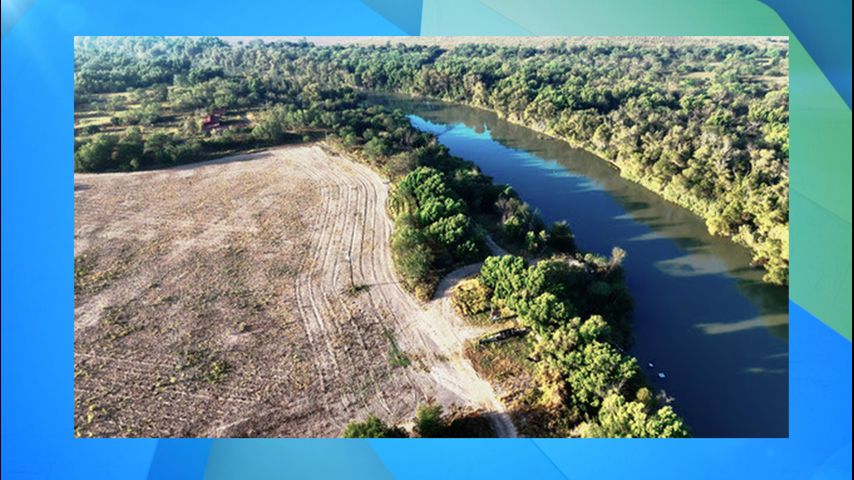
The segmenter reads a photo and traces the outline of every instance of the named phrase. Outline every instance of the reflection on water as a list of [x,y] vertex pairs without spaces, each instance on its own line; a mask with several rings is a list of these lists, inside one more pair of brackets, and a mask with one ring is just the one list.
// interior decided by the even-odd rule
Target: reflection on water
[[[580,249],[608,255],[614,245],[629,252],[625,264],[627,283],[636,301],[633,319],[635,341],[632,351],[643,366],[654,362],[656,370],[649,375],[655,386],[675,398],[674,407],[690,422],[696,436],[760,437],[788,435],[788,291],[761,283],[762,272],[750,266],[750,252],[725,239],[708,235],[703,221],[686,210],[664,200],[636,184],[623,180],[611,165],[589,153],[502,120],[488,112],[458,105],[387,97],[381,100],[406,111],[417,128],[437,134],[453,154],[474,162],[497,182],[510,184],[548,221],[567,220],[575,231]],[[658,379],[656,372],[664,370],[667,379]]]
[[[728,271],[727,265],[718,257],[712,254],[707,254],[688,254],[681,257],[660,261],[655,265],[663,272],[671,276],[679,276],[688,277],[702,275],[708,275],[723,274]],[[655,236],[661,238],[657,233]],[[649,233],[644,235],[649,237]]]
[[[788,315],[781,314],[775,315],[763,315],[753,319],[730,323],[721,323],[697,324],[696,326],[704,331],[708,335],[714,335],[738,332],[749,329],[757,328],[782,327],[787,327],[788,323]],[[773,354],[766,358],[777,358],[780,354]]]

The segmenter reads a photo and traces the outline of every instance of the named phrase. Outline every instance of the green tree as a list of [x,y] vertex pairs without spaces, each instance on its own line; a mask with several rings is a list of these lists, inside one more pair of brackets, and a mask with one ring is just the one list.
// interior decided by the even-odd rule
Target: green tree
[[114,163],[120,168],[126,170],[137,170],[141,167],[144,149],[144,144],[141,131],[137,128],[129,128],[116,145],[112,155]]
[[689,436],[689,431],[683,420],[676,414],[670,406],[664,406],[657,409],[641,401],[628,401],[621,395],[617,393],[612,393],[603,400],[601,408],[595,421],[583,423],[579,428],[581,436],[587,438],[596,438],[600,437],[615,438],[631,437],[640,438],[683,438]]
[[262,142],[272,144],[278,144],[284,142],[288,137],[288,131],[292,126],[289,120],[287,111],[284,106],[279,105],[260,113],[252,130],[252,136],[256,139]]
[[469,217],[461,213],[451,216],[440,218],[435,221],[427,227],[425,231],[428,237],[446,247],[451,248],[461,243],[467,239],[473,226]]
[[417,212],[418,219],[421,225],[429,225],[444,218],[462,214],[464,210],[464,206],[461,201],[446,196],[431,197],[421,196],[424,198],[419,201],[419,206]]
[[391,238],[391,244],[392,258],[397,271],[401,274],[405,286],[418,294],[423,299],[429,298],[434,277],[433,266],[435,256],[427,244],[423,233],[413,226],[399,222]]
[[118,142],[118,137],[111,134],[101,134],[95,136],[89,141],[85,143],[76,151],[74,156],[75,162],[75,170],[79,172],[95,172],[118,168],[113,155],[114,149]]
[[639,372],[635,359],[622,353],[612,344],[612,329],[601,316],[593,316],[583,321],[577,317],[559,325],[542,337],[535,345],[534,354],[541,359],[537,365],[539,377],[546,391],[551,393],[552,398],[557,393],[564,401],[586,414],[591,414],[597,411],[603,398],[611,391],[619,391],[628,383],[635,379]]
[[522,319],[526,325],[542,335],[546,333],[550,330],[562,324],[574,316],[576,312],[573,306],[567,302],[559,299],[552,293],[546,292],[533,299],[528,306],[528,310]]
[[638,374],[637,362],[634,358],[621,353],[617,348],[608,343],[595,341],[569,353],[564,360],[567,375],[565,377],[570,387],[570,393],[576,405],[582,406],[582,410],[591,412],[600,406],[602,399],[612,390],[621,390],[624,385]]
[[171,135],[158,131],[147,136],[145,140],[143,153],[144,161],[144,166],[153,165],[165,165],[173,162],[173,157],[169,154],[169,150],[175,143]]
[[494,298],[503,300],[509,298],[514,292],[518,292],[526,287],[527,273],[527,268],[525,260],[521,257],[509,255],[489,257],[485,260],[479,275],[480,280],[489,288],[494,292]]

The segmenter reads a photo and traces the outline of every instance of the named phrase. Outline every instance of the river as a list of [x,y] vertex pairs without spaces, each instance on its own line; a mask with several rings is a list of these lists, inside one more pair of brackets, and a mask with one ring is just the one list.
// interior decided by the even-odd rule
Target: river
[[498,118],[491,112],[449,103],[388,97],[383,101],[403,110],[417,129],[435,134],[451,153],[475,163],[498,183],[508,183],[549,222],[566,219],[574,232],[579,249],[609,255],[614,245],[629,253],[624,263],[627,284],[636,302],[632,317],[634,340],[632,351],[655,387],[672,397],[675,410],[684,417],[697,437],[786,437],[788,433],[788,290],[761,282],[762,271],[750,266],[750,251],[726,239],[709,235],[702,218],[621,177],[613,166],[594,155]]

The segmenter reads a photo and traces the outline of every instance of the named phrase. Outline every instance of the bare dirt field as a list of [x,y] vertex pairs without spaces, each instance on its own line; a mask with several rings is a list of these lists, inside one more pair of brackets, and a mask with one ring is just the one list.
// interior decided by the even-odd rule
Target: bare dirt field
[[75,174],[75,431],[80,436],[261,436],[338,437],[347,421],[373,413],[393,423],[410,421],[417,405],[432,399],[444,405],[484,409],[499,436],[515,436],[516,432],[491,386],[479,377],[462,353],[465,341],[482,332],[462,324],[446,298],[454,282],[477,267],[459,270],[443,280],[433,301],[422,305],[401,289],[393,273],[388,243],[391,227],[384,210],[388,186],[370,169],[315,145],[282,148],[174,169],[135,173]]

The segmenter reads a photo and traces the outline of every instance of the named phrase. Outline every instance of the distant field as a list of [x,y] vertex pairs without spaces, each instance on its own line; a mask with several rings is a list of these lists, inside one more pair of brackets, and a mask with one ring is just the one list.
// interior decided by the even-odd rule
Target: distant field
[[417,303],[396,284],[388,248],[389,225],[384,209],[387,187],[373,171],[315,146],[280,148],[181,168],[126,174],[76,174],[75,181],[75,428],[78,436],[339,436],[347,421],[373,413],[401,423],[411,419],[417,405],[433,398],[448,408],[453,405],[500,411],[502,407],[488,383],[479,378],[462,354],[464,340],[481,332],[460,326],[443,295],[425,307]]

